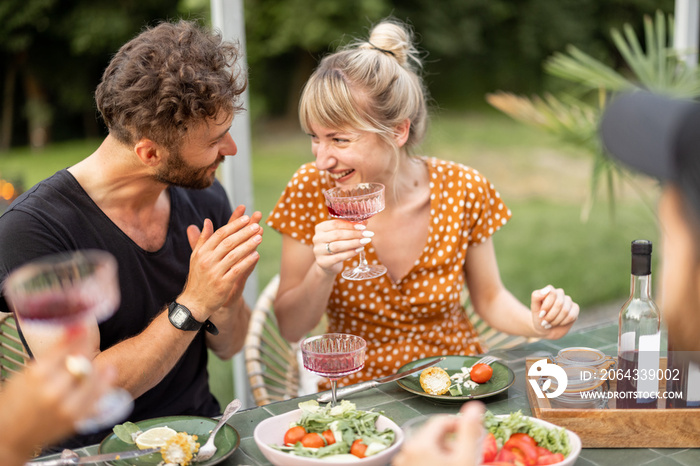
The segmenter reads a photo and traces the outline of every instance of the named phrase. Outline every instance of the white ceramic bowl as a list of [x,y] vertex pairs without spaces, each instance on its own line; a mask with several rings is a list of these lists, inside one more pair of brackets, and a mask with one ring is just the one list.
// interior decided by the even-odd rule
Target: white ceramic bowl
[[[581,451],[582,445],[580,438],[577,434],[567,429],[565,429],[568,436],[571,448],[570,452],[563,461],[556,463],[550,466],[572,466],[576,461]],[[563,428],[551,423],[534,417],[529,417],[529,419],[548,428]],[[497,415],[494,417],[501,419],[509,417],[508,415]]]
[[381,466],[389,464],[392,458],[399,450],[404,438],[401,428],[387,417],[380,415],[375,423],[379,431],[390,428],[396,433],[394,442],[389,448],[375,455],[355,461],[339,462],[332,462],[320,459],[295,456],[272,448],[271,445],[278,445],[282,444],[285,432],[289,429],[291,423],[297,421],[301,418],[302,410],[298,409],[284,414],[265,419],[257,425],[254,431],[254,439],[258,447],[268,461],[277,466],[307,466],[326,465],[330,464],[344,466]]

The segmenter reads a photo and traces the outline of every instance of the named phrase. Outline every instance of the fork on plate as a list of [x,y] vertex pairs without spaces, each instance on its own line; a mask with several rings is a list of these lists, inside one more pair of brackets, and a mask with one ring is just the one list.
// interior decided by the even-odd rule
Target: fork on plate
[[500,361],[500,358],[493,356],[488,355],[483,357],[474,363],[474,365],[479,364],[483,364],[490,365],[497,361]]

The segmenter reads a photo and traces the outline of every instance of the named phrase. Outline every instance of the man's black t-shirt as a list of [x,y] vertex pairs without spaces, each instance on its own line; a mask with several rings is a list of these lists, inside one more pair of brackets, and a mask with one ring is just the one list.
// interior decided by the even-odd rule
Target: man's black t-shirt
[[[117,312],[109,319],[100,324],[100,348],[104,350],[141,332],[155,316],[179,295],[183,288],[188,274],[191,250],[185,231],[191,223],[201,228],[205,218],[211,219],[215,229],[228,222],[231,211],[224,189],[217,181],[208,189],[192,190],[175,187],[168,188],[171,204],[170,220],[166,241],[160,250],[153,252],[145,251],[135,243],[104,214],[67,170],[63,170],[33,187],[18,198],[0,218],[0,284],[12,269],[35,258],[55,253],[83,249],[97,249],[111,252],[118,260],[121,302]],[[190,415],[213,416],[220,413],[219,405],[209,390],[207,368],[207,350],[202,329],[170,373],[157,385],[137,399],[129,420],[133,421],[169,415]],[[101,440],[111,429],[97,434],[73,439],[63,446],[93,443]],[[0,311],[9,311],[7,304],[0,289]]]

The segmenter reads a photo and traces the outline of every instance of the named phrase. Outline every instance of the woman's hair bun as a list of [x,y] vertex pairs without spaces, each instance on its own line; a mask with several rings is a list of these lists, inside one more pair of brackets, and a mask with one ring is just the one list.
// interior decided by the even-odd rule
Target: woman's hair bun
[[377,24],[371,31],[369,39],[361,48],[370,48],[394,57],[402,67],[411,69],[422,67],[418,52],[414,46],[413,41],[413,32],[404,24],[394,20],[388,19]]

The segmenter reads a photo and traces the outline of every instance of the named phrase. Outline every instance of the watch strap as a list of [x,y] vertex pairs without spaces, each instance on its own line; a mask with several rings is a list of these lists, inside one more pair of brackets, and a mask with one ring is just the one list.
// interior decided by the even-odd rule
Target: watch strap
[[213,335],[218,335],[219,331],[217,327],[208,319],[204,322],[204,327],[207,332]]

